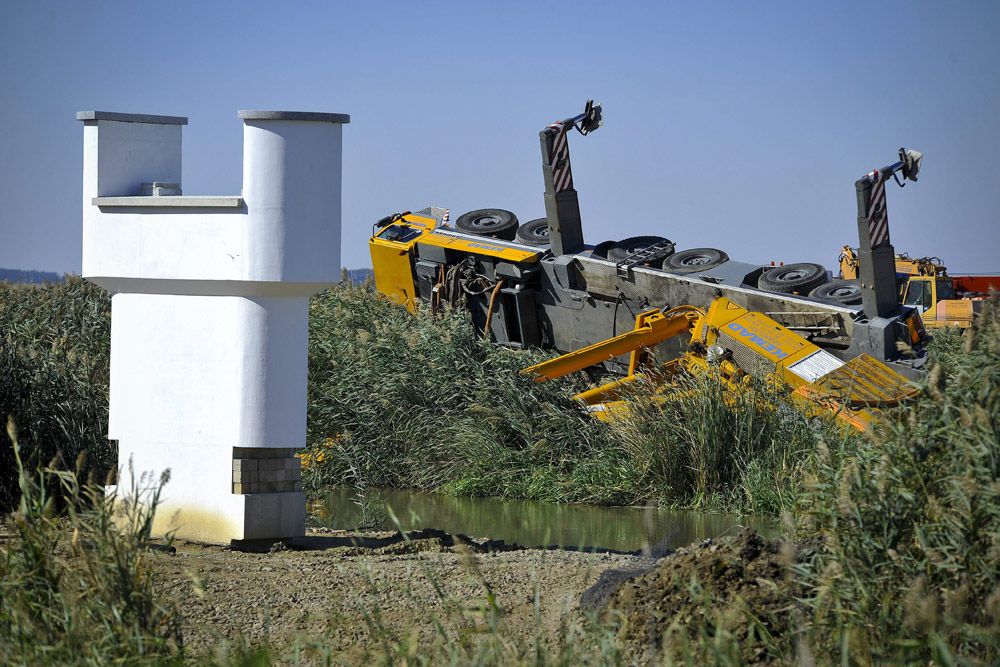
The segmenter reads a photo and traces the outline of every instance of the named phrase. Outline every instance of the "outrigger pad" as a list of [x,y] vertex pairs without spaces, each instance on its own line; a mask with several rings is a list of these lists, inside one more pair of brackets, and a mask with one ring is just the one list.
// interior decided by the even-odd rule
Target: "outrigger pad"
[[819,379],[813,386],[815,390],[830,397],[848,401],[852,407],[890,407],[915,396],[920,390],[910,380],[868,354],[862,354],[847,361],[843,365]]

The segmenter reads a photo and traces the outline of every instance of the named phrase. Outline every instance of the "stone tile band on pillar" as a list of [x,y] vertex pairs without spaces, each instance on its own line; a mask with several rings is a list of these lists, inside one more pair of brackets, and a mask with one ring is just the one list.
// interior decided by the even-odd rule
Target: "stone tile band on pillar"
[[300,459],[295,454],[294,449],[276,448],[235,448],[233,463],[233,494],[242,494],[288,492],[302,492]]
[[187,118],[90,111],[76,115],[84,124],[83,219],[83,276],[112,292],[111,375],[109,437],[119,441],[120,480],[128,489],[129,459],[142,484],[151,485],[165,468],[172,470],[154,526],[155,533],[213,542],[294,537],[304,534],[305,504],[296,449],[305,445],[308,297],[339,279],[342,127],[350,118],[343,114],[267,111],[240,111],[244,129],[243,189],[240,196],[183,196],[181,181],[181,132]]

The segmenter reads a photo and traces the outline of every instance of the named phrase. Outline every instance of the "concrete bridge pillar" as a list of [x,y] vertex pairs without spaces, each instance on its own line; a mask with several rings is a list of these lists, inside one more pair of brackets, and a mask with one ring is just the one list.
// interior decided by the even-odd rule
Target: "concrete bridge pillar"
[[83,276],[112,292],[111,372],[109,438],[119,441],[119,484],[130,485],[129,460],[141,487],[155,485],[162,470],[171,470],[154,527],[156,533],[214,542],[295,537],[304,534],[305,502],[295,449],[305,445],[308,320],[308,297],[340,279],[341,131],[349,116],[341,114],[271,111],[240,111],[244,129],[243,189],[240,196],[184,196],[181,192],[181,130],[187,118],[88,111],[76,115],[84,124],[83,221]]

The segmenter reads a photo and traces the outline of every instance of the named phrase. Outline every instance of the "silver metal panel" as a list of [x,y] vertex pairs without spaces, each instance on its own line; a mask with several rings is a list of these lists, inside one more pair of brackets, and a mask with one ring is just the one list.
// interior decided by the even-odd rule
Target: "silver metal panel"
[[775,372],[775,364],[724,332],[720,331],[717,338],[718,344],[732,352],[734,363],[745,372],[761,381]]
[[806,381],[811,383],[831,372],[843,366],[844,362],[838,359],[831,354],[822,350],[817,351],[787,367],[787,369]]

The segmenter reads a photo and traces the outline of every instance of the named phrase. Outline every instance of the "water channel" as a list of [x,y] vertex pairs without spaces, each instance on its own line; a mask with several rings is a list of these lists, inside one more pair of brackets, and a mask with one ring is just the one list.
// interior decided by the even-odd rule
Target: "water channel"
[[[395,489],[368,489],[364,506],[369,520],[387,505],[405,530],[433,528],[456,534],[489,538],[531,547],[554,547],[626,551],[652,550],[657,553],[701,540],[733,533],[741,526],[748,526],[766,535],[776,534],[775,524],[762,518],[700,512],[550,503],[490,498],[460,497]],[[362,510],[357,500],[358,492],[350,488],[334,488],[318,512],[322,526],[339,529],[353,529],[362,523]],[[382,519],[380,528],[395,528],[391,520]]]

